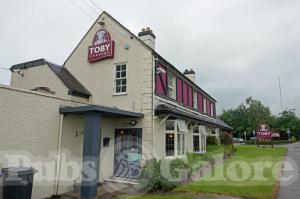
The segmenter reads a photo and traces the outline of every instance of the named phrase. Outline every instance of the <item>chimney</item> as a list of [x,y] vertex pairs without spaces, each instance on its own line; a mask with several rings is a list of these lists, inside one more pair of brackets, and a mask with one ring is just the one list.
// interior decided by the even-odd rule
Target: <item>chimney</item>
[[152,30],[148,27],[145,29],[146,28],[142,28],[141,32],[138,33],[139,38],[144,42],[151,48],[154,50],[155,50],[155,38],[156,38]]
[[185,69],[184,73],[183,74],[189,79],[193,82],[195,82],[195,73],[193,69],[187,70],[189,69]]

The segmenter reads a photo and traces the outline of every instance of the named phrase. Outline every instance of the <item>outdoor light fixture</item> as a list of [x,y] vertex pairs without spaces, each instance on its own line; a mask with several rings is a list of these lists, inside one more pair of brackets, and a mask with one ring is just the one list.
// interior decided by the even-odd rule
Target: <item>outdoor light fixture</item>
[[83,134],[83,131],[76,131],[75,134],[76,138],[77,137]]
[[138,123],[136,120],[131,120],[131,125],[134,126]]
[[102,26],[106,25],[105,24],[103,21],[99,21],[98,24]]
[[104,147],[108,147],[110,142],[110,138],[109,137],[105,137],[104,139],[103,137],[103,145]]

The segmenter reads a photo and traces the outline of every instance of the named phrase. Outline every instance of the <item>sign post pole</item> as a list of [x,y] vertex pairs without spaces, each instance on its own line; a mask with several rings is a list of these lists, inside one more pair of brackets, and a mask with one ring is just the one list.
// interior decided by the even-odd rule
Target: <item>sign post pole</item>
[[272,132],[269,127],[269,126],[265,124],[261,124],[257,129],[256,135],[257,141],[257,145],[259,148],[259,142],[260,140],[265,141],[269,141],[271,144],[273,149],[272,133]]

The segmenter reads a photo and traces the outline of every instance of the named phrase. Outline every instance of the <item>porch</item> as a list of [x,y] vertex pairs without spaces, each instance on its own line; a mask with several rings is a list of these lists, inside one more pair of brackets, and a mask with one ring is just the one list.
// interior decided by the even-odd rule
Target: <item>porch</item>
[[[89,106],[65,107],[60,108],[61,119],[59,141],[55,190],[55,195],[66,192],[61,190],[71,190],[65,188],[77,184],[69,182],[67,187],[62,176],[67,175],[65,171],[61,171],[65,166],[62,160],[62,149],[65,148],[69,149],[71,154],[73,148],[81,149],[82,153],[77,153],[77,158],[81,156],[81,174],[78,179],[80,197],[88,199],[96,197],[98,190],[99,181],[101,172],[104,176],[116,175],[122,177],[134,177],[138,175],[140,166],[142,158],[142,131],[141,120],[144,114],[122,110],[115,108],[92,105]],[[83,131],[75,130],[74,126],[83,126]],[[100,171],[104,169],[104,173]],[[76,123],[83,123],[79,125]],[[100,165],[104,166],[102,169]]]

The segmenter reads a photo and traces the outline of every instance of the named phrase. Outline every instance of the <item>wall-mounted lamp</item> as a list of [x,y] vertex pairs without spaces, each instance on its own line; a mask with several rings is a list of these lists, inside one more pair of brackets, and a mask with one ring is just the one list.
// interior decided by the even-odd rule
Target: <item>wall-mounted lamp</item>
[[83,131],[76,131],[75,133],[75,137],[77,137],[83,134]]
[[105,22],[101,21],[97,22],[100,26],[105,26]]
[[104,147],[108,147],[110,142],[110,138],[109,137],[105,137],[104,139],[103,137],[103,145]]
[[131,120],[130,123],[133,127],[134,126],[138,123],[136,120]]

